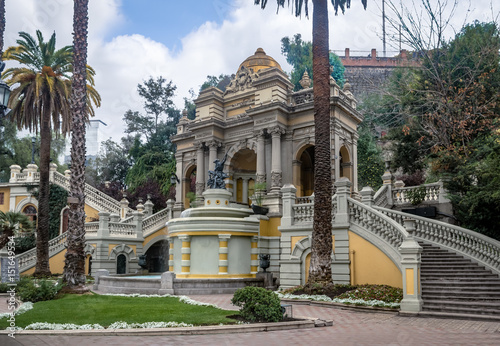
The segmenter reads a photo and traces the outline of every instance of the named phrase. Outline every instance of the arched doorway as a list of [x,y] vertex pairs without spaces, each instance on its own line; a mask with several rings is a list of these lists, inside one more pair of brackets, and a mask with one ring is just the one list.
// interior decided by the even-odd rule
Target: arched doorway
[[22,211],[25,215],[29,217],[33,224],[36,225],[37,221],[37,211],[34,205],[28,205],[24,207]]
[[344,146],[343,145],[340,149],[339,153],[340,159],[340,168],[339,177],[345,177],[349,179],[351,181],[353,181],[352,176],[352,164],[350,155],[348,149]]
[[307,196],[311,196],[314,191],[314,156],[315,146],[309,144],[302,147],[298,152],[296,158],[293,162],[293,183],[297,190],[297,197]]
[[182,183],[183,183],[184,199],[184,208],[186,209],[190,208],[190,204],[191,200],[195,196],[196,192],[196,179],[197,167],[194,165],[189,168],[188,169]]
[[231,169],[235,186],[233,186],[233,198],[235,202],[246,204],[249,204],[249,200],[253,193],[256,170],[256,155],[254,151],[246,148],[238,151],[231,159]]
[[157,273],[168,271],[169,247],[169,242],[166,240],[160,240],[151,246],[146,252],[146,258],[147,268],[150,273],[154,272]]
[[124,274],[126,273],[127,263],[127,259],[126,255],[122,254],[121,254],[117,256],[117,260],[116,273],[119,274]]

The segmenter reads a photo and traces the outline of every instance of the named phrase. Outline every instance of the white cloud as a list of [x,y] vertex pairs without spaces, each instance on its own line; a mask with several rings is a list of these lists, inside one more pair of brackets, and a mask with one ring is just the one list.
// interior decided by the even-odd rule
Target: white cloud
[[[241,62],[260,46],[271,56],[277,60],[286,71],[291,70],[280,51],[280,38],[301,33],[304,40],[311,40],[312,19],[295,18],[289,8],[280,9],[277,15],[275,3],[271,1],[263,11],[250,0],[224,1],[214,1],[214,5],[225,19],[220,23],[206,22],[181,39],[182,47],[169,47],[141,35],[117,36],[108,41],[104,39],[115,27],[125,21],[118,0],[90,1],[89,18],[89,50],[88,63],[96,69],[96,86],[102,97],[102,107],[96,111],[97,118],[108,124],[104,135],[118,141],[123,132],[122,116],[127,109],[142,110],[142,103],[136,91],[137,84],[150,76],[163,76],[178,86],[175,102],[180,109],[183,105],[182,98],[188,95],[190,87],[196,91],[208,75],[230,74],[235,72]],[[58,46],[72,44],[73,0],[18,0],[6,2],[6,23],[5,46],[14,45],[18,31],[24,30],[34,34],[35,29],[41,29],[46,38],[55,30],[58,38]],[[382,49],[381,34],[380,1],[370,1],[367,10],[363,11],[359,1],[354,1],[351,8],[343,15],[334,16],[330,11],[330,49],[343,51],[347,46],[353,51],[363,51],[365,55],[372,48]],[[469,18],[479,18],[485,21],[497,12],[489,7],[490,0],[475,1],[476,9],[469,13]],[[168,25],[168,18],[158,25],[158,30],[176,30]],[[456,12],[457,26],[461,25],[466,8]]]

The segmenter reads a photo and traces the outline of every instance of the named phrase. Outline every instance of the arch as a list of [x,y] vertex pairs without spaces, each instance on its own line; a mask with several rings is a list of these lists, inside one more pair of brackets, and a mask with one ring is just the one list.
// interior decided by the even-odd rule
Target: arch
[[68,228],[69,216],[69,207],[67,206],[61,209],[60,218],[60,235],[65,232],[66,232]]
[[123,254],[119,254],[116,259],[116,274],[127,274],[128,260],[126,255],[122,253]]
[[147,249],[144,249],[143,253],[146,255],[147,268],[149,272],[161,272],[168,271],[169,249],[169,243],[168,239],[165,235],[156,237],[156,241],[151,241],[147,244],[149,245]]
[[342,145],[340,149],[338,154],[340,158],[340,168],[339,177],[345,177],[349,179],[351,181],[353,181],[352,173],[353,169],[352,164],[352,158],[348,148],[344,145]]
[[302,145],[296,152],[295,160],[293,162],[293,170],[292,174],[293,184],[297,189],[297,196],[299,197],[312,195],[314,191],[314,154],[315,146],[308,142]]
[[248,204],[248,198],[251,197],[251,192],[249,186],[249,181],[255,179],[257,163],[257,156],[255,151],[247,147],[243,147],[236,152],[231,156],[230,168],[233,184],[233,197],[234,201],[239,203]]
[[26,204],[22,209],[22,213],[24,213],[27,217],[31,218],[30,219],[33,223],[35,226],[37,223],[37,208],[32,204]]
[[160,241],[169,241],[169,236],[165,234],[161,234],[151,239],[148,243],[143,246],[143,253],[146,253],[148,249],[156,243]]
[[14,211],[18,212],[22,212],[25,206],[29,205],[33,205],[38,211],[38,201],[32,196],[30,196],[23,199],[15,206],[15,210]]
[[186,168],[183,173],[181,180],[183,194],[182,192],[182,196],[185,209],[190,208],[190,201],[187,196],[189,192],[197,193],[196,192],[195,180],[197,169],[197,165],[194,163],[190,163]]
[[115,260],[119,254],[125,254],[127,255],[129,259],[136,259],[136,256],[134,250],[130,247],[129,246],[122,243],[122,244],[115,246],[111,251],[108,259]]
[[301,284],[305,284],[307,279],[307,273],[308,269],[307,262],[307,258],[311,252],[311,236],[306,236],[308,237],[303,238],[296,243],[293,250],[292,248],[291,259],[300,260],[300,276]]

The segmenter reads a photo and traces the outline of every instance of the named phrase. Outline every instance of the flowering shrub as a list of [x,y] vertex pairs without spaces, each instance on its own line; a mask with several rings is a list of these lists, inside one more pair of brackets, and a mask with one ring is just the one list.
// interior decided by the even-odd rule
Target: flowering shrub
[[[30,310],[33,309],[33,303],[29,302],[25,302],[15,311],[15,315],[18,315]],[[6,312],[8,313],[1,313],[0,315],[0,319],[11,316],[11,312]]]
[[323,295],[304,295],[306,294],[298,295],[288,294],[276,293],[280,299],[302,299],[318,301],[332,302],[337,303],[357,305],[372,306],[381,307],[398,308],[400,305],[400,303],[389,303],[379,300],[374,299],[370,300],[359,299],[345,298],[331,298],[327,296]]

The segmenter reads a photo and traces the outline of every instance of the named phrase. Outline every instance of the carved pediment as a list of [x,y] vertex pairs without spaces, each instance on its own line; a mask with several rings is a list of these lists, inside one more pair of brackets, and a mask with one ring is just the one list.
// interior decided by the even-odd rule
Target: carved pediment
[[229,84],[226,88],[224,95],[231,93],[235,93],[235,92],[247,90],[253,86],[253,82],[259,78],[258,73],[253,72],[253,69],[249,69],[244,66],[241,66],[236,75],[233,76]]

